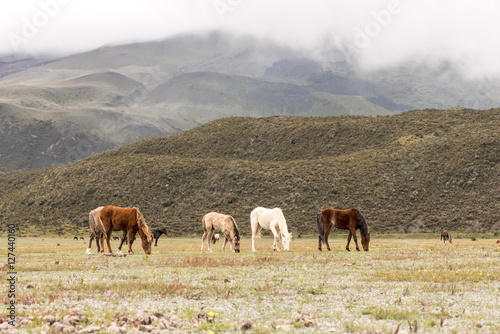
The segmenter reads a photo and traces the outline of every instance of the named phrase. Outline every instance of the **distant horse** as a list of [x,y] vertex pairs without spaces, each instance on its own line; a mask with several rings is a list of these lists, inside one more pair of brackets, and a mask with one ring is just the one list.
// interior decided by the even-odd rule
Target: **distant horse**
[[441,235],[441,240],[445,240],[443,241],[446,245],[446,243],[448,240],[450,244],[452,244],[452,240],[451,233],[447,230],[442,230]]
[[113,236],[112,239],[115,240],[119,240],[120,238],[116,236]]
[[255,238],[260,238],[261,236],[260,232],[262,228],[271,230],[274,236],[273,251],[279,251],[278,245],[280,236],[284,250],[288,251],[290,242],[292,237],[292,234],[288,232],[286,221],[282,211],[280,208],[268,209],[261,207],[257,207],[252,211],[250,216],[252,233],[252,251],[256,252],[255,245]]
[[202,243],[201,250],[204,251],[204,243],[207,238],[208,250],[212,253],[211,245],[211,241],[213,237],[215,230],[220,231],[224,234],[225,238],[224,243],[222,249],[224,252],[227,243],[229,240],[231,249],[234,252],[240,252],[240,235],[238,227],[233,217],[229,215],[226,215],[214,212],[210,212],[203,217],[202,222],[204,233],[202,237]]
[[220,238],[220,235],[218,234],[214,234],[212,237],[212,243],[215,245]]
[[168,236],[168,232],[166,228],[161,228],[163,229],[157,229],[153,231],[153,236],[155,240],[155,243],[154,245],[156,248],[158,240],[161,235],[164,234],[167,236]]
[[74,240],[78,240],[78,237],[76,236],[72,239]]
[[[103,235],[106,240],[109,252],[112,253],[110,242],[111,235],[114,229],[125,231],[127,232],[128,244],[128,253],[133,255],[132,246],[137,232],[139,232],[141,239],[143,248],[146,254],[151,254],[151,247],[153,239],[153,235],[149,231],[147,224],[143,216],[137,208],[124,208],[113,206],[106,206],[99,212],[99,217],[103,227]],[[122,240],[118,249],[121,253],[121,247],[126,238],[122,237]],[[101,238],[101,252],[103,252],[104,244]]]
[[364,218],[357,209],[342,210],[326,209],[317,215],[317,224],[319,235],[319,242],[318,249],[322,251],[322,242],[326,245],[328,250],[331,251],[328,241],[328,237],[332,226],[339,229],[345,229],[349,230],[346,248],[347,251],[350,251],[349,244],[352,236],[356,245],[356,250],[360,251],[357,241],[356,233],[356,229],[360,229],[361,241],[364,251],[369,251],[370,233],[369,228]]
[[83,240],[84,240],[84,237],[81,237],[78,239]]

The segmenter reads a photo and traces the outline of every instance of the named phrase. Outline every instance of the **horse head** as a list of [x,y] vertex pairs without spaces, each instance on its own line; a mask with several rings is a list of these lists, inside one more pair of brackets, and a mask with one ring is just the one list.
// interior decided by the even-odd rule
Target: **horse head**
[[241,252],[240,251],[240,238],[239,234],[235,234],[232,238],[233,251],[237,253]]
[[289,251],[289,247],[292,236],[292,233],[286,233],[288,234],[281,233],[281,237],[284,250]]
[[363,233],[361,233],[361,240],[362,246],[364,250],[364,251],[368,251],[369,249],[370,236],[370,232],[368,231],[366,234],[366,235]]
[[154,235],[152,233],[148,232],[146,232],[142,237],[141,235],[142,246],[146,254],[151,254],[151,247],[154,239]]

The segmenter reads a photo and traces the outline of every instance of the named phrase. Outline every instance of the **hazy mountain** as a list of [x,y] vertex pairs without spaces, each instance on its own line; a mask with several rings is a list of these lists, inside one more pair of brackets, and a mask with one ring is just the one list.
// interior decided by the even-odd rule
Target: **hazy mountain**
[[327,116],[340,115],[386,115],[414,109],[431,108],[446,108],[459,105],[474,108],[487,108],[497,106],[500,100],[500,85],[496,82],[466,80],[460,77],[457,70],[445,64],[435,67],[419,64],[414,64],[374,71],[361,70],[351,63],[321,61],[306,54],[302,51],[289,49],[251,38],[236,37],[220,33],[213,33],[200,36],[182,35],[162,41],[146,43],[103,47],[93,51],[57,59],[13,56],[0,59],[0,136],[3,144],[0,150],[0,167],[17,168],[38,168],[75,160],[106,149],[150,137],[177,133],[221,117],[234,116],[247,116],[258,117],[276,115]]

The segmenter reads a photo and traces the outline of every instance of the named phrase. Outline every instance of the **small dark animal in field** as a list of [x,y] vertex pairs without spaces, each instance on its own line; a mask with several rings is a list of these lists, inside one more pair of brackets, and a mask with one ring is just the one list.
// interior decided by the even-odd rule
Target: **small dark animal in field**
[[224,234],[225,238],[222,249],[224,252],[227,243],[229,240],[230,244],[231,250],[238,253],[240,252],[240,233],[237,225],[233,217],[229,215],[222,214],[214,212],[210,212],[203,217],[202,221],[202,225],[204,232],[202,239],[202,244],[201,251],[204,251],[204,244],[206,239],[207,241],[209,251],[212,252],[211,245],[212,238],[215,231],[220,231]]
[[81,237],[78,239],[83,240],[84,240],[84,237]]
[[112,240],[119,240],[120,238],[116,236],[111,237],[114,239]]
[[339,229],[349,230],[346,248],[347,251],[350,251],[349,244],[352,236],[356,245],[356,250],[360,251],[357,241],[356,233],[356,229],[360,229],[361,240],[362,246],[365,251],[369,251],[370,233],[369,228],[364,218],[357,209],[342,210],[330,209],[326,209],[317,215],[317,226],[319,234],[319,242],[318,249],[322,251],[322,242],[326,245],[328,250],[331,251],[328,241],[328,237],[332,226]]
[[155,229],[153,232],[153,237],[155,240],[155,242],[154,246],[157,246],[157,243],[159,238],[162,234],[166,234],[164,235],[168,236],[168,232],[166,228],[161,228],[163,229]]
[[215,245],[220,238],[220,235],[218,234],[214,234],[212,238],[212,243]]
[[445,243],[445,245],[448,240],[450,244],[452,244],[452,240],[451,233],[447,230],[443,230],[441,233],[441,239]]
[[75,236],[73,239],[74,240],[78,240],[78,237]]
[[496,244],[500,244],[500,239],[498,240],[497,240]]

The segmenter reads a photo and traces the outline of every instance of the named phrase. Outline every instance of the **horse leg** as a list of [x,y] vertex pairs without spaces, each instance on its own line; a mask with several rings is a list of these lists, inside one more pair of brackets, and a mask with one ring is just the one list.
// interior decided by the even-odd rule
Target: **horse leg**
[[279,241],[279,233],[276,228],[277,227],[271,226],[270,225],[270,229],[272,232],[274,237],[273,250],[274,251],[279,251],[278,245]]
[[325,228],[324,241],[327,247],[327,250],[330,251],[331,251],[331,249],[328,242],[328,239],[331,228],[331,226],[329,223]]
[[[110,254],[112,253],[110,241],[113,229],[110,229],[110,231],[102,236],[106,238],[107,247],[108,245],[108,250]],[[104,248],[103,246],[102,252],[104,253]]]
[[106,237],[106,235],[107,234],[103,233],[100,238],[97,238],[96,236],[96,243],[97,241],[100,245],[100,248],[98,245],[98,253],[104,253],[104,241]]
[[225,237],[224,242],[222,247],[222,251],[225,252],[225,248],[227,243],[229,239],[228,236],[225,235]]
[[[87,251],[86,249],[86,254],[90,255],[91,253],[91,248],[92,240],[94,239],[94,235],[92,232],[89,238],[89,241]],[[97,238],[96,241],[98,249],[98,254],[99,252],[99,242]]]
[[257,227],[255,225],[257,224],[252,224],[252,251],[254,252],[256,251],[255,246],[255,240],[257,232]]
[[201,250],[203,253],[204,249],[204,245],[206,237],[207,237],[208,231],[205,231],[202,237],[202,241]]
[[123,244],[127,238],[127,231],[123,231],[122,237],[120,239],[120,243],[118,249],[118,254],[122,254],[122,253],[121,249]]
[[128,233],[128,253],[130,254],[134,254],[132,250],[132,245],[135,239],[135,234],[136,236],[137,231],[129,230]]
[[208,245],[207,247],[209,252],[213,252],[211,245],[211,241],[213,237],[214,233],[214,229],[213,228],[209,230],[208,229],[207,238],[207,245]]
[[356,246],[356,250],[359,251],[360,251],[360,249],[357,242],[356,230],[354,228],[351,232],[351,229],[349,233],[351,236],[351,233],[354,240]]

